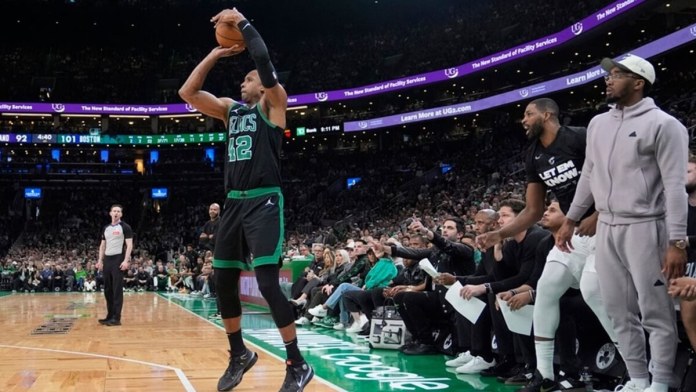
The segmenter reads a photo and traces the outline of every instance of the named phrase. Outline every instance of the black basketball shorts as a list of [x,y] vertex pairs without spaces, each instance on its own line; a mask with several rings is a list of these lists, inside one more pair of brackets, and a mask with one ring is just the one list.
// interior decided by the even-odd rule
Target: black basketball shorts
[[230,191],[224,205],[224,209],[216,237],[216,244],[214,252],[213,267],[218,268],[236,268],[244,270],[249,270],[260,265],[279,264],[284,236],[283,196],[279,187],[269,187],[242,191]]

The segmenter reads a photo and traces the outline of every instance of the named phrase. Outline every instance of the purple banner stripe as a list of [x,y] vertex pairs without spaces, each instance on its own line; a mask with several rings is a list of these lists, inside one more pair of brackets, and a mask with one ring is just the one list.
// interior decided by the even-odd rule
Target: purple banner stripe
[[[586,84],[601,78],[605,73],[599,65],[585,71],[493,96],[479,100],[453,105],[359,121],[344,122],[344,132],[362,131],[375,129],[442,118],[452,117],[457,115],[473,113],[494,107],[500,106],[570,88]],[[647,58],[657,55],[689,42],[696,40],[696,24],[668,35],[631,51],[632,54]]]
[[646,0],[621,0],[611,4],[591,15],[557,33],[520,45],[456,67],[426,73],[350,89],[297,95],[288,97],[288,105],[294,105],[313,104],[319,102],[328,102],[359,98],[416,87],[420,87],[430,84],[455,79],[537,53],[559,46],[631,9],[644,2]]
[[[559,32],[482,58],[459,66],[407,77],[354,88],[288,96],[288,102],[290,106],[314,104],[321,102],[329,102],[360,98],[422,86],[447,80],[452,80],[559,46],[582,34],[645,2],[647,0],[619,0]],[[140,115],[164,115],[193,113],[197,111],[186,104],[137,105],[23,103],[0,102],[0,113],[48,113],[111,115],[121,114]]]

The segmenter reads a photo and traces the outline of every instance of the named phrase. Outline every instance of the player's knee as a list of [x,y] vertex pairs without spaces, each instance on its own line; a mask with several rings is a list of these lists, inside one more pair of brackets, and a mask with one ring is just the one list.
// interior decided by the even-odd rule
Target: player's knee
[[238,317],[242,315],[242,311],[241,304],[237,298],[237,300],[225,301],[221,299],[220,303],[220,307],[219,311],[223,319],[234,318]]
[[273,265],[257,267],[255,271],[258,288],[264,298],[269,302],[278,298],[283,299],[284,297],[280,288],[279,279],[279,272],[277,267]]
[[217,297],[218,295],[220,306],[220,311],[224,318],[236,317],[241,315],[241,305],[239,297],[239,278],[241,271],[238,269],[231,269],[215,268],[214,280]]
[[271,277],[270,279],[267,274],[262,274],[257,271],[256,275],[258,287],[262,292],[267,291],[280,286],[279,282]]
[[264,298],[268,298],[276,296],[276,294],[280,294],[282,297],[282,292],[278,282],[271,282],[259,280],[258,285],[259,290]]
[[601,303],[602,301],[601,295],[599,287],[599,283],[595,276],[588,274],[583,274],[580,284],[580,290],[584,300],[591,306],[596,303]]
[[537,285],[536,294],[536,302],[543,301],[558,301],[563,294],[553,280],[547,277],[546,278],[542,276]]

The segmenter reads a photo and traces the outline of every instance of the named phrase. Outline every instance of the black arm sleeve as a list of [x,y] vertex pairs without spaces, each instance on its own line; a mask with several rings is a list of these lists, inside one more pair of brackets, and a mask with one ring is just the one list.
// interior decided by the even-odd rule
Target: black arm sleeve
[[252,58],[255,63],[262,85],[266,88],[273,88],[278,82],[276,72],[271,62],[267,47],[257,30],[246,20],[243,20],[238,23],[238,28],[240,29],[246,45]]

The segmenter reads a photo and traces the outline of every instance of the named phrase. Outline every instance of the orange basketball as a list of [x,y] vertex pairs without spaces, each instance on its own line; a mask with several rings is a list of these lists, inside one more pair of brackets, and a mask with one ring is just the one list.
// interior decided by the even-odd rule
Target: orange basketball
[[217,41],[220,46],[227,48],[238,45],[240,49],[245,47],[245,45],[242,34],[238,27],[231,23],[224,23],[220,22],[222,23],[217,23],[215,30],[216,30],[215,36]]

